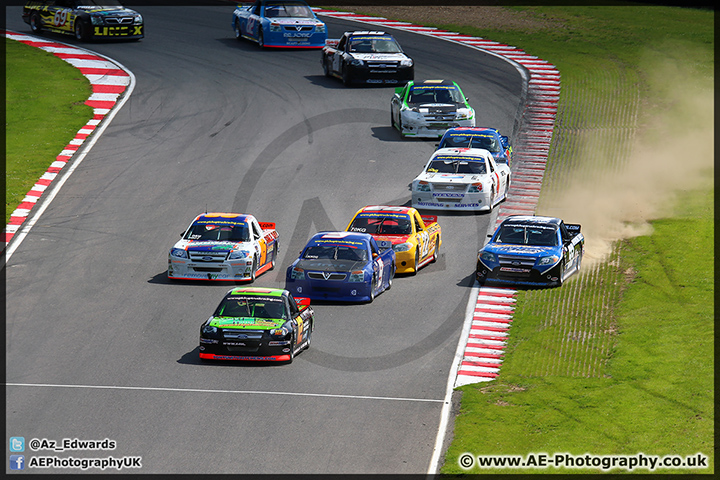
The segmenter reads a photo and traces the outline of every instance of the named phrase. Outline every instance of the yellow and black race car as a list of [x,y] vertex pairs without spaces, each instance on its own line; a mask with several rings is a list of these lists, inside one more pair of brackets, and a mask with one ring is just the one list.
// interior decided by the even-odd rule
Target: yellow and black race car
[[27,3],[23,8],[22,17],[25,22],[29,24],[33,33],[39,34],[45,31],[74,35],[77,39],[83,41],[107,39],[122,39],[137,40],[144,37],[144,25],[142,16],[136,11],[126,8],[116,0],[35,0]]

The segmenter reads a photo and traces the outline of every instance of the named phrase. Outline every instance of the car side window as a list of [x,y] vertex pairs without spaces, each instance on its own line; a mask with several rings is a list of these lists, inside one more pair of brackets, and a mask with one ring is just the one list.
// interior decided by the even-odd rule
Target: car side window
[[423,229],[422,225],[419,220],[417,216],[416,215],[414,219],[415,221],[415,230],[416,232],[420,232],[424,230]]
[[259,2],[256,2],[251,11],[252,14],[257,15],[259,16],[261,11],[261,2],[257,1]]
[[252,225],[253,225],[254,237],[256,240],[262,237],[262,233],[257,223],[253,222]]
[[337,50],[338,49],[340,51],[344,51],[346,42],[347,41],[347,37],[343,36],[338,44]]
[[495,163],[491,160],[487,160],[487,162],[489,166],[489,170],[491,173],[495,171],[494,164]]

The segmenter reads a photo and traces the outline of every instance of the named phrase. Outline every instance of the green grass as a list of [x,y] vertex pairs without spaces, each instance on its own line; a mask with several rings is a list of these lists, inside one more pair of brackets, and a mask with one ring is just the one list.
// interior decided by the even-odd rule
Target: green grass
[[83,103],[92,94],[89,82],[76,68],[49,53],[34,47],[28,46],[14,40],[6,39],[6,224],[11,214],[34,184],[92,115],[92,108]]

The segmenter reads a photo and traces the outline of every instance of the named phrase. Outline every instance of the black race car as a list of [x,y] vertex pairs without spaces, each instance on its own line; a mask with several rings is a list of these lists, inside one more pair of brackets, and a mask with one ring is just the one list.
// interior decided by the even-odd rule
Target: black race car
[[22,18],[30,27],[34,34],[40,34],[44,31],[73,35],[79,40],[86,41],[93,40],[122,39],[137,40],[144,37],[144,28],[143,17],[136,11],[126,8],[116,0],[34,0],[26,3],[23,9]]

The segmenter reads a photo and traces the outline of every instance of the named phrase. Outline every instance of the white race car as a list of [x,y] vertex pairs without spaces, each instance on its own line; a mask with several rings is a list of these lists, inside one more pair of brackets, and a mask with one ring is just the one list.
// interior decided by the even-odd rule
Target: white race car
[[443,80],[426,80],[421,82],[410,81],[403,87],[397,87],[391,101],[391,125],[398,129],[402,137],[409,136],[431,138],[440,138],[448,128],[459,127],[475,127],[475,111],[470,105],[457,83]]
[[273,223],[259,223],[253,215],[230,213],[206,213],[197,216],[183,234],[181,239],[170,250],[168,260],[168,279],[185,279],[231,281],[254,281],[257,275],[274,268],[278,252],[278,234]]
[[431,157],[422,173],[412,181],[412,206],[418,209],[445,210],[491,211],[494,206],[506,199],[510,183],[511,172],[506,164],[496,163],[491,153],[484,149],[462,148],[444,148],[436,151]]

